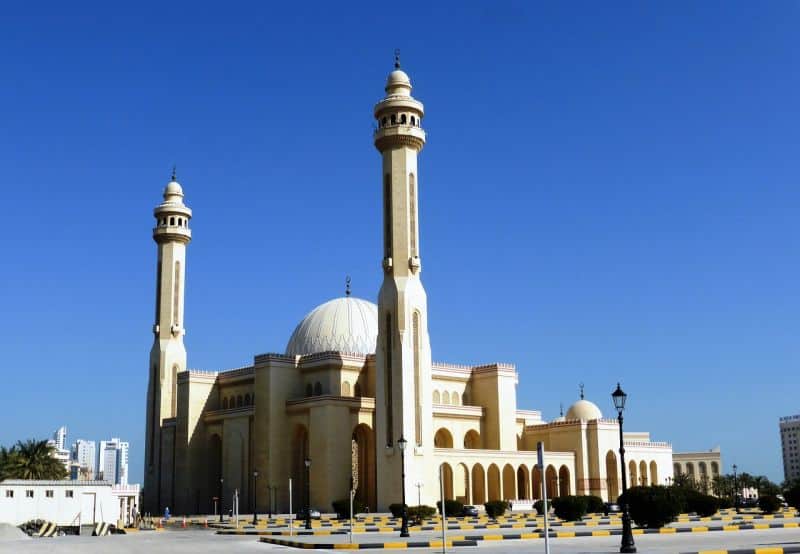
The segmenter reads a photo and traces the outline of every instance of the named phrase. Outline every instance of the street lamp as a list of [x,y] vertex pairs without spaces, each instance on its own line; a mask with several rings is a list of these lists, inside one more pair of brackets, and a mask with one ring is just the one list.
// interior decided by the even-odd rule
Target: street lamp
[[405,475],[404,452],[407,445],[407,442],[402,435],[397,442],[401,456],[401,476],[402,498],[402,519],[400,537],[409,537],[408,524],[408,515],[405,496]]
[[305,527],[308,531],[312,529],[310,512],[310,475],[311,459],[307,457],[304,461],[305,466],[306,470],[306,515]]
[[222,523],[224,522],[223,515],[223,488],[224,478],[220,478],[219,501],[219,522]]
[[268,484],[267,486],[268,492],[268,520],[273,518],[272,517],[272,507],[273,499],[272,486]]
[[256,469],[253,473],[254,480],[253,499],[253,520],[252,524],[256,526],[258,522],[257,515],[257,486],[258,472]]
[[733,490],[734,496],[734,504],[737,515],[740,513],[739,503],[739,499],[737,479],[737,465],[733,463],[734,480],[733,484],[734,492]]
[[621,465],[622,487],[623,498],[622,507],[622,523],[623,527],[622,532],[622,538],[620,550],[621,553],[633,553],[637,552],[634,542],[632,532],[630,516],[628,510],[628,504],[626,495],[627,487],[626,467],[624,455],[625,451],[624,447],[623,430],[623,413],[627,397],[618,383],[616,389],[611,395],[615,407],[618,413],[619,433],[620,448],[619,449]]

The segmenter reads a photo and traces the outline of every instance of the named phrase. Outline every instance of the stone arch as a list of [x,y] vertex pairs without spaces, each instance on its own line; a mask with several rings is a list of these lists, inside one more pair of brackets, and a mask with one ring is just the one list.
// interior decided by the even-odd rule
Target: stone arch
[[440,394],[438,390],[434,390],[433,392],[433,396],[432,401],[434,404],[439,404],[441,403],[441,399]]
[[453,472],[452,467],[446,462],[441,464],[442,471],[442,475],[444,490],[444,498],[447,500],[453,500]]
[[463,462],[456,465],[454,472],[453,484],[454,490],[454,499],[464,504],[469,504],[471,496],[470,485],[470,475],[467,467]]
[[496,464],[492,463],[488,468],[487,474],[488,488],[488,501],[498,500],[502,500],[500,486],[500,470]]
[[639,473],[640,485],[647,486],[648,482],[648,478],[647,471],[648,471],[647,464],[644,460],[641,460],[639,464]]
[[448,391],[444,391],[442,394],[442,404],[447,405],[451,404],[450,403],[450,396]]
[[524,465],[520,465],[517,470],[517,499],[530,499],[530,481],[528,468]]
[[308,432],[305,426],[301,424],[297,424],[294,430],[292,444],[291,475],[293,479],[293,506],[303,507],[305,504],[306,475],[305,460],[309,454],[309,441]]
[[712,478],[714,476],[718,476],[719,474],[719,464],[715,461],[710,462]]
[[533,494],[532,497],[535,501],[541,499],[542,488],[542,473],[540,468],[538,465],[534,465],[531,471],[532,477],[532,490]]
[[209,509],[208,513],[212,513],[214,508],[214,502],[210,497],[219,497],[220,493],[222,473],[222,440],[219,434],[214,433],[209,437],[208,456],[206,465],[208,489],[211,493],[209,497]]
[[343,381],[342,384],[341,391],[341,395],[347,397],[351,396],[351,387],[349,382],[347,381]]
[[698,464],[698,472],[700,476],[701,479],[708,474],[707,467],[706,463],[704,461],[700,461]]
[[438,429],[435,435],[434,440],[434,444],[435,448],[453,448],[453,440],[452,435],[448,429],[443,427]]
[[695,477],[695,471],[694,464],[691,462],[687,462],[686,465],[686,474],[692,479],[696,478]]
[[226,397],[224,397],[222,403],[222,409],[228,409],[228,398]]
[[485,487],[485,471],[480,463],[473,465],[471,478],[472,488],[472,498],[471,503],[476,504],[483,504],[487,501]]
[[570,473],[569,469],[566,465],[562,465],[559,470],[559,496],[568,496],[571,494],[571,490]]
[[637,466],[635,461],[631,460],[628,465],[629,465],[628,472],[629,481],[631,488],[639,485]]
[[237,402],[236,407],[239,408],[243,406],[244,405],[243,401],[243,397],[242,395],[238,395],[237,398]]
[[554,466],[548,465],[545,472],[545,477],[547,493],[548,498],[557,497],[558,495],[558,489],[557,484],[558,480],[556,470]]
[[682,472],[680,463],[677,463],[677,462],[673,464],[673,472],[675,476],[681,475]]
[[451,404],[456,406],[460,405],[460,400],[459,395],[456,391],[451,394]]
[[652,460],[649,465],[650,477],[650,481],[652,486],[658,485],[658,474],[656,461]]
[[618,479],[618,466],[616,454],[611,450],[609,450],[606,455],[606,477],[608,498],[609,502],[615,502],[618,498],[620,489]]
[[361,423],[354,428],[351,439],[352,454],[351,467],[351,476],[356,494],[355,498],[368,506],[372,510],[376,510],[376,474],[375,451],[375,437],[374,432],[367,424]]
[[251,403],[251,398],[249,393],[246,393],[244,397],[244,404],[245,406],[249,406]]
[[514,469],[510,464],[506,464],[503,469],[502,477],[503,491],[503,500],[510,500],[515,499],[516,492],[515,477],[515,473]]
[[481,449],[481,438],[479,432],[473,429],[465,434],[463,443],[465,449]]

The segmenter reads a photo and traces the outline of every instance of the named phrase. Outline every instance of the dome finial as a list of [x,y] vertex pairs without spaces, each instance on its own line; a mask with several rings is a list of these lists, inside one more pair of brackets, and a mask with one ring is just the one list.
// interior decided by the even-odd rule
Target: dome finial
[[400,69],[400,49],[396,48],[394,52],[394,60],[395,58],[394,65],[395,69]]
[[583,400],[584,398],[584,385],[582,382],[579,384],[580,392],[580,399]]
[[346,287],[345,294],[348,298],[351,294],[351,278],[348,274],[346,277]]
[[173,165],[171,179],[171,181],[175,182],[177,181],[176,174],[176,166],[174,163]]
[[563,406],[563,402],[561,402],[560,405],[560,416],[563,417],[564,415]]

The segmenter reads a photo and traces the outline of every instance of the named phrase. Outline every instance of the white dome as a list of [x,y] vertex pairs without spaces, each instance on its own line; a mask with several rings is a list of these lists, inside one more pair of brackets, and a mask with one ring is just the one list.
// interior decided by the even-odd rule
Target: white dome
[[566,420],[587,420],[585,421],[600,419],[602,418],[602,414],[597,405],[585,399],[581,399],[574,403],[568,410],[565,417]]
[[304,317],[294,330],[286,348],[286,355],[302,355],[330,351],[370,354],[375,354],[378,331],[378,308],[373,302],[348,296],[331,300],[317,307]]

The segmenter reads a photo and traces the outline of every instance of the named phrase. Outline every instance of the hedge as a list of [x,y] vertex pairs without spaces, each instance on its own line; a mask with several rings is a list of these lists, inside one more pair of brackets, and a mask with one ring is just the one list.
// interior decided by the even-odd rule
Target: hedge
[[638,526],[650,528],[659,528],[675,520],[681,510],[684,499],[674,492],[675,487],[649,486],[651,487],[634,487],[628,490],[618,501],[621,505],[627,503],[631,517]]
[[770,514],[778,511],[781,506],[781,501],[774,495],[765,495],[759,497],[758,501],[758,505],[762,512],[766,514]]
[[403,509],[404,506],[408,506],[401,503],[394,503],[389,505],[389,509],[393,516],[393,517],[397,518],[402,517]]
[[[463,504],[458,501],[449,499],[445,501],[446,516],[461,516],[463,511]],[[442,513],[441,506],[441,501],[437,501],[436,506],[440,514]]]
[[681,503],[680,508],[682,512],[688,512],[695,513],[701,517],[709,517],[715,514],[719,508],[719,500],[715,497],[707,495],[695,490],[676,487],[671,489],[671,493],[678,496]]
[[795,486],[785,491],[784,496],[787,503],[791,506],[799,510],[800,510],[800,485],[795,485]]
[[508,502],[500,500],[486,502],[484,505],[487,516],[491,518],[496,518],[502,516],[508,508]]
[[408,515],[410,519],[414,519],[418,521],[429,519],[436,514],[436,508],[430,506],[424,505],[417,506],[412,506],[408,507]]
[[537,500],[533,505],[534,509],[537,511],[538,515],[543,515],[544,511],[544,504],[543,500]]
[[604,502],[602,498],[598,496],[590,495],[585,496],[587,503],[587,507],[586,509],[587,513],[600,513],[604,511]]
[[555,515],[561,519],[567,521],[576,521],[581,519],[587,512],[588,501],[586,496],[571,496],[565,496],[553,498],[552,502]]
[[[336,512],[339,518],[346,519],[350,517],[350,499],[341,499],[341,500],[332,501],[333,511]],[[359,500],[353,499],[353,505],[354,515],[365,511],[365,504]]]

